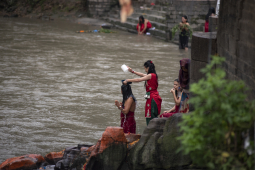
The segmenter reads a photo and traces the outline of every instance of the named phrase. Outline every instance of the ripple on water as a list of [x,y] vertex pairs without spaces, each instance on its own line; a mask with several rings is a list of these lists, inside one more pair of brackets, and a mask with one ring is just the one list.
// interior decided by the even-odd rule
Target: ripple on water
[[[174,105],[172,96],[169,92],[174,80],[178,74],[180,58],[189,57],[189,54],[178,50],[178,46],[146,36],[139,36],[120,31],[114,34],[104,34],[90,33],[78,34],[74,31],[82,29],[89,30],[101,28],[87,26],[60,21],[49,22],[38,20],[25,19],[13,20],[0,18],[1,25],[0,32],[0,114],[0,134],[1,138],[0,157],[0,162],[8,158],[29,153],[38,153],[43,155],[51,151],[59,151],[69,146],[75,146],[79,143],[95,144],[102,134],[107,126],[120,126],[120,112],[114,104],[114,100],[122,101],[120,89],[122,79],[135,78],[135,75],[122,72],[121,65],[125,64],[140,72],[144,72],[143,63],[149,59],[155,63],[159,81],[159,92],[163,100],[162,105],[162,111],[170,108]],[[132,83],[132,90],[139,103],[136,111],[137,133],[142,133],[145,127],[144,108],[145,101],[143,97],[145,92],[143,83]]]

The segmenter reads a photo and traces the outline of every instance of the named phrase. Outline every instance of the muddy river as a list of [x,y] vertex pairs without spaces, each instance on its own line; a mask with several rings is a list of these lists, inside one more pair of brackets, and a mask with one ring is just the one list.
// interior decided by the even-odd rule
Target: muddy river
[[[158,90],[163,100],[161,113],[174,105],[172,96],[169,92],[173,85],[173,80],[177,78],[179,67],[179,60],[190,56],[190,52],[180,51],[177,45],[159,40],[149,36],[140,36],[119,30],[115,33],[104,34],[100,33],[76,33],[77,30],[88,30],[99,29],[99,26],[86,25],[62,20],[46,21],[31,19],[10,19],[0,18],[0,144],[0,163],[8,158],[31,153],[45,154],[51,151],[59,151],[69,146],[75,146],[80,143],[85,144],[95,144],[102,134],[107,126],[120,126],[120,112],[114,104],[114,100],[122,100],[120,87],[122,79],[137,77],[129,73],[124,73],[120,68],[123,63],[137,71],[144,72],[143,63],[149,59],[154,62],[159,79],[159,86]],[[137,132],[141,134],[146,126],[144,114],[145,94],[143,83],[132,83],[132,90],[138,101],[138,106],[135,113]]]

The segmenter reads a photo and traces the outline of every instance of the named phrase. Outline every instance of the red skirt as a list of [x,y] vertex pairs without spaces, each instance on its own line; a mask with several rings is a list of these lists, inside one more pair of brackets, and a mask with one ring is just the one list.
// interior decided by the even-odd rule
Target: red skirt
[[209,32],[209,23],[210,22],[206,21],[204,26],[205,28],[205,32]]
[[175,105],[175,111],[173,111],[168,113],[164,113],[160,115],[160,118],[166,117],[166,118],[170,117],[174,114],[178,113],[179,112],[179,108],[180,106]]
[[136,133],[136,122],[134,116],[134,112],[130,112],[126,115],[121,112],[121,125],[120,125],[123,129],[124,133]]
[[[152,27],[151,23],[149,22],[147,22],[147,27],[145,31],[144,32],[145,34],[148,30],[148,29]],[[140,32],[144,29],[144,25],[143,23],[140,27]],[[138,32],[139,24],[140,23],[138,23],[136,28]]]

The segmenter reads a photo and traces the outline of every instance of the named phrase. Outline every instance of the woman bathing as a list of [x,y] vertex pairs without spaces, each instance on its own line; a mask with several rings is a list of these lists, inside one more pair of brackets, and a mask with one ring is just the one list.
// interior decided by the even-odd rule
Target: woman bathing
[[129,68],[129,71],[141,77],[142,78],[132,79],[127,79],[122,83],[125,84],[126,84],[130,82],[138,82],[145,81],[145,83],[144,85],[146,89],[146,93],[145,98],[147,99],[145,107],[145,112],[146,122],[148,126],[150,120],[151,120],[159,115],[161,110],[161,106],[162,100],[157,90],[158,86],[158,77],[156,73],[155,66],[151,60],[148,60],[148,61],[144,63],[144,67],[145,71],[147,74],[145,74],[138,72],[132,70],[132,68]]
[[145,20],[143,16],[140,16],[139,19],[139,24],[138,22],[136,29],[137,27],[138,35],[146,34],[147,31],[148,33],[149,28],[153,27],[152,26],[150,22],[146,19]]
[[163,111],[165,112],[161,115],[159,116],[162,117],[169,117],[173,115],[174,114],[179,112],[180,105],[182,92],[180,88],[179,81],[180,80],[176,79],[174,81],[174,88],[169,91],[173,94],[173,95],[175,102],[175,106],[171,109],[167,111]]
[[121,111],[120,118],[121,116],[121,127],[123,127],[124,133],[136,133],[136,124],[134,116],[134,114],[136,106],[136,99],[132,93],[131,87],[130,84],[132,83],[129,83],[125,85],[123,84],[121,87],[121,92],[123,96],[123,98],[122,103],[120,103],[116,100],[115,99],[115,104]]

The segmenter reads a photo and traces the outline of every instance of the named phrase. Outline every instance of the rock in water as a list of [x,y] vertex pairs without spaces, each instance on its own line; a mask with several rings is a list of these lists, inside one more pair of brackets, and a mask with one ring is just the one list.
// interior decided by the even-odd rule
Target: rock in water
[[44,158],[49,164],[54,165],[59,161],[63,159],[64,151],[65,150],[58,152],[51,152],[44,157]]
[[158,149],[157,140],[162,134],[163,136],[163,130],[167,119],[161,119],[155,118],[151,120],[149,124],[145,129],[138,143],[131,149],[129,154],[128,157],[128,161],[133,169],[160,168],[161,166],[157,164],[160,164],[159,160]]
[[10,158],[5,161],[0,165],[0,169],[3,170],[13,170],[20,169],[25,170],[36,169],[40,166],[37,167],[37,165],[41,165],[40,164],[45,161],[44,159],[41,155],[35,154],[28,154],[30,155],[26,155],[18,157]]
[[179,114],[174,114],[174,115],[167,119],[163,130],[163,135],[159,138],[157,143],[158,145],[160,162],[162,166],[163,169],[169,169],[173,167],[178,167],[187,166],[191,164],[191,158],[187,155],[185,155],[181,152],[177,153],[177,150],[180,148],[181,144],[176,138],[181,135],[180,128],[178,124],[182,119],[182,113],[177,113]]
[[102,137],[98,142],[93,148],[91,152],[90,158],[87,164],[86,169],[87,170],[115,170],[120,169],[120,168],[124,161],[126,157],[127,151],[127,140],[124,133],[123,128],[119,127],[107,127],[105,131],[102,135]]
[[71,163],[80,153],[80,149],[79,151],[78,147],[69,147],[67,148],[66,148],[64,152],[63,159],[57,162],[55,168],[55,170],[69,169]]
[[131,149],[127,159],[130,164],[131,168],[129,168],[134,170],[155,169],[168,169],[172,168],[177,167],[187,166],[191,164],[191,160],[189,156],[183,155],[183,153],[175,153],[180,146],[180,142],[176,138],[181,134],[177,123],[181,121],[181,114],[175,114],[169,118],[156,118],[151,120],[149,124],[144,131],[138,143]]

